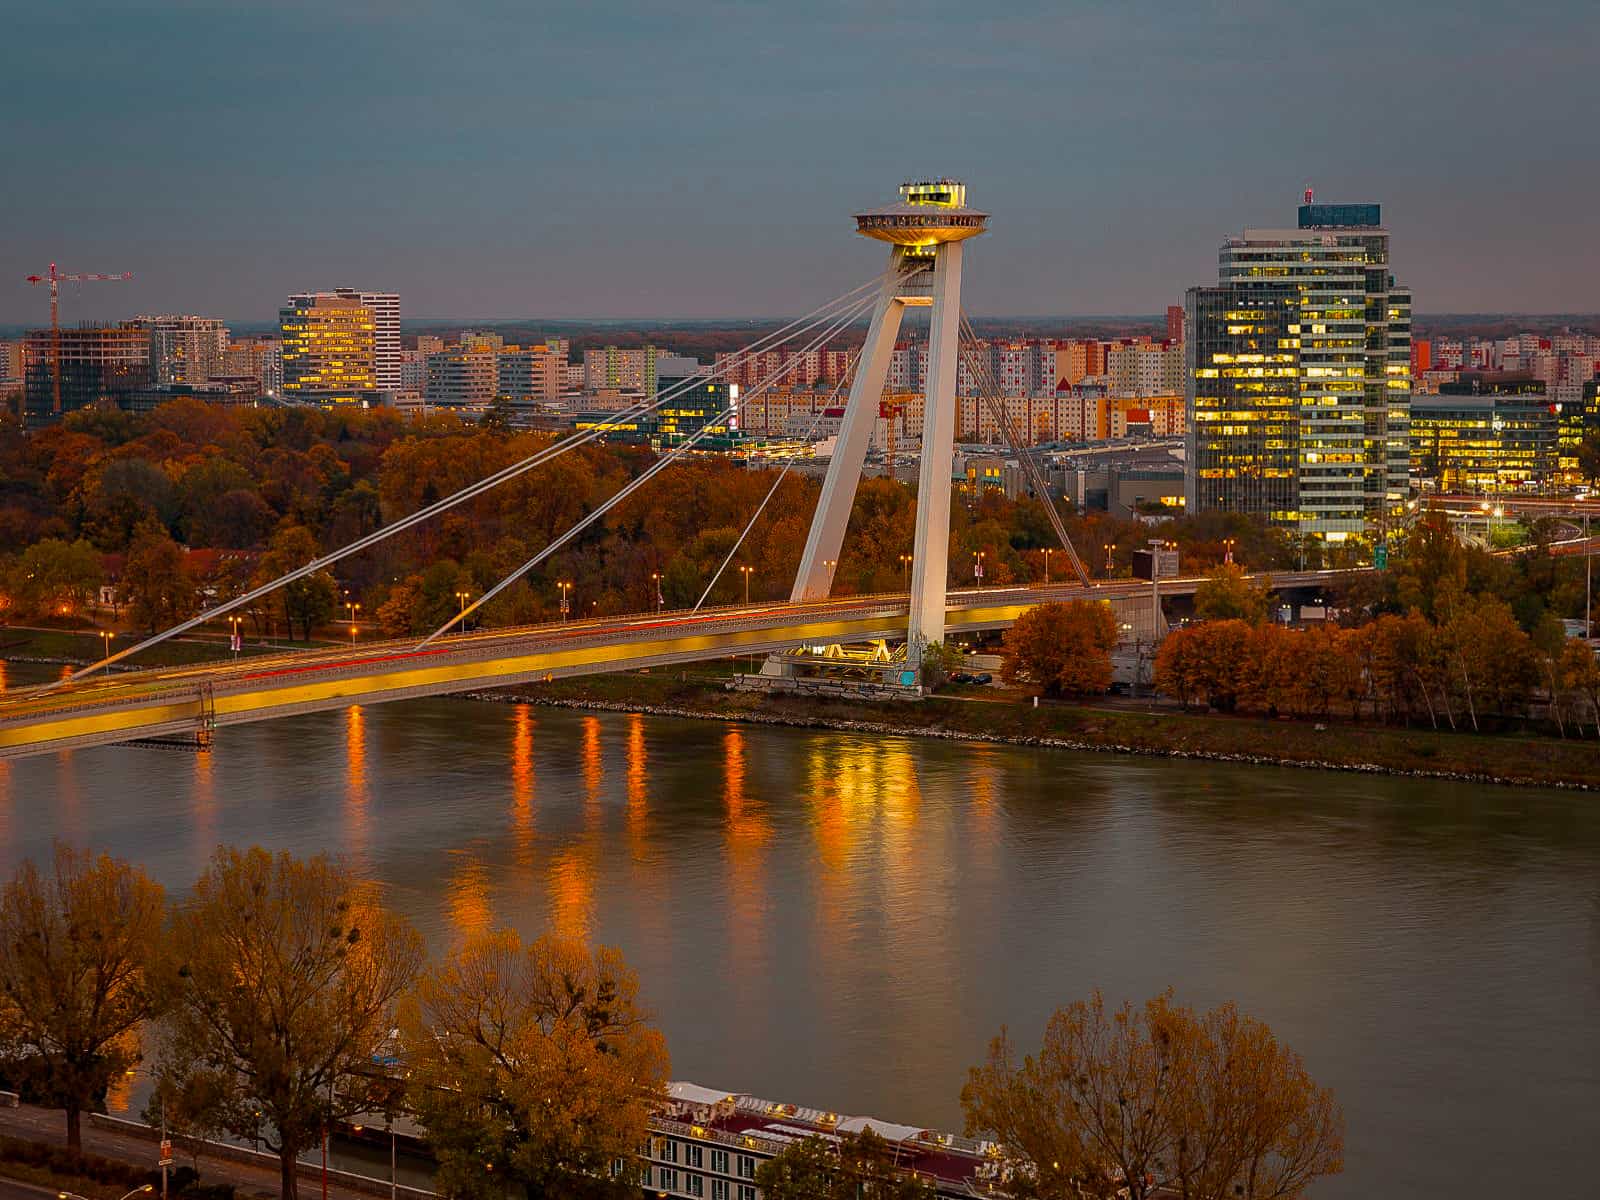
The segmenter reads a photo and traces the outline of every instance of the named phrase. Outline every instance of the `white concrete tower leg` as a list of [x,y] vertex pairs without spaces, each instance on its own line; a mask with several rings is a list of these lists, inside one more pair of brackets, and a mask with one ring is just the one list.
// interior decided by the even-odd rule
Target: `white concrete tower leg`
[[962,242],[940,243],[935,250],[928,367],[925,391],[924,419],[911,582],[907,665],[912,668],[919,667],[924,646],[944,640],[945,634],[951,479],[956,415],[957,356],[961,306],[960,298]]
[[892,250],[847,402],[845,413],[791,593],[791,602],[826,598],[830,592],[832,569],[828,562],[837,563],[859,479],[876,419],[903,311],[897,296],[904,252],[898,247]]

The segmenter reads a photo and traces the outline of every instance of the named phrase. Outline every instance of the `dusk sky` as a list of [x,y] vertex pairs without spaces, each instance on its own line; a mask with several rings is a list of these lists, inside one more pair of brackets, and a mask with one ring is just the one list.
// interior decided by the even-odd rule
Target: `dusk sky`
[[1422,312],[1600,310],[1600,237],[1596,237],[1599,3],[1428,2],[948,3],[425,3],[414,0],[236,3],[50,2],[7,5],[1,40],[0,323],[42,323],[46,298],[21,280],[56,259],[67,270],[135,272],[135,281],[68,292],[63,320],[174,310],[265,322],[290,290],[348,285],[401,292],[405,317],[777,316],[806,310],[878,270],[883,249],[852,235],[851,212],[889,199],[906,176],[948,174],[968,180],[972,204],[991,213],[991,233],[968,250],[967,307],[985,315],[1154,313],[1214,276],[1218,240],[1245,226],[1292,226],[1301,188],[1312,183],[1323,201],[1381,201],[1399,274]]

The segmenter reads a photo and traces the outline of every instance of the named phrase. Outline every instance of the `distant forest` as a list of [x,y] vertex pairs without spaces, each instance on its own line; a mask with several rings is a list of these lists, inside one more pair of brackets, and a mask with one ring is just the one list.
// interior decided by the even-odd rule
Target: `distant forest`
[[[502,334],[508,342],[528,342],[550,337],[568,337],[575,357],[590,348],[651,343],[710,362],[717,352],[735,350],[787,323],[781,319],[750,320],[644,321],[423,321],[403,323],[406,336],[422,333],[453,336],[466,329],[489,330]],[[997,337],[1114,339],[1144,335],[1165,336],[1165,315],[1056,317],[974,317],[973,323],[980,336]],[[1418,314],[1414,323],[1417,337],[1503,337],[1526,331],[1547,334],[1568,329],[1600,333],[1600,314]],[[854,347],[863,341],[867,323],[863,320],[834,339],[835,346]],[[912,313],[905,328],[926,330],[926,316]]]
[[[701,320],[542,320],[525,318],[468,320],[456,319],[406,320],[402,326],[407,343],[419,333],[452,337],[466,330],[489,330],[502,334],[509,343],[529,343],[549,337],[568,337],[576,357],[588,348],[653,343],[709,362],[717,352],[737,349],[785,324],[788,318]],[[1165,314],[1032,317],[974,317],[973,322],[980,335],[988,337],[1075,338],[1111,339],[1143,335],[1160,336],[1165,332]],[[1542,314],[1494,313],[1468,314],[1421,314],[1415,316],[1415,334],[1424,337],[1502,337],[1525,331],[1547,334],[1567,329],[1600,333],[1600,313]],[[847,347],[861,344],[867,326],[864,320],[843,332],[833,344]],[[231,327],[236,335],[272,333],[276,327],[268,322],[232,322]],[[0,326],[0,339],[22,337],[24,326]],[[914,312],[907,321],[907,329],[926,328],[926,316]]]

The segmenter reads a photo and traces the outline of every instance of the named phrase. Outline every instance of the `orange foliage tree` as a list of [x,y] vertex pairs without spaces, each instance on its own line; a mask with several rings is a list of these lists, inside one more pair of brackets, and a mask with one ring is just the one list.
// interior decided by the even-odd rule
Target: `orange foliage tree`
[[992,1043],[985,1063],[972,1069],[961,1096],[968,1132],[998,1138],[1008,1191],[1044,1200],[1149,1200],[1160,1195],[1198,1200],[1290,1200],[1301,1195],[1313,1180],[1342,1171],[1343,1117],[1330,1091],[1314,1082],[1298,1055],[1280,1044],[1266,1025],[1227,1005],[1202,1013],[1174,1002],[1170,991],[1135,1009],[1130,1003],[1109,1010],[1099,994],[1054,1012],[1038,1052],[1021,1058],[1004,1030]]
[[1027,680],[1041,685],[1046,693],[1078,695],[1104,693],[1112,681],[1111,653],[1118,639],[1118,624],[1108,604],[1076,600],[1065,603],[1042,604],[1025,611],[1004,635],[1005,659],[1002,676],[1009,682]]

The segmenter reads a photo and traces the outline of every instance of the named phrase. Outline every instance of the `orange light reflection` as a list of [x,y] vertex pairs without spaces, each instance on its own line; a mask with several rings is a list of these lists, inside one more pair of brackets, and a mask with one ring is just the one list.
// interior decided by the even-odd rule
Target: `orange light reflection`
[[351,858],[358,871],[365,872],[368,866],[369,834],[369,791],[368,782],[365,713],[359,704],[346,709],[345,733],[346,769],[345,807],[346,845]]
[[746,794],[747,773],[745,735],[737,726],[728,728],[723,738],[724,764],[725,851],[729,868],[730,948],[735,979],[757,979],[765,913],[765,887],[762,878],[766,847],[772,836],[771,824],[760,803]]
[[463,941],[488,932],[492,927],[493,915],[490,893],[490,880],[488,868],[472,851],[452,851],[457,865],[447,885],[447,899],[450,921],[458,937]]
[[513,714],[513,733],[511,759],[513,853],[520,885],[531,892],[532,873],[535,863],[535,796],[536,778],[533,751],[534,722],[530,706],[524,703],[516,705]]

